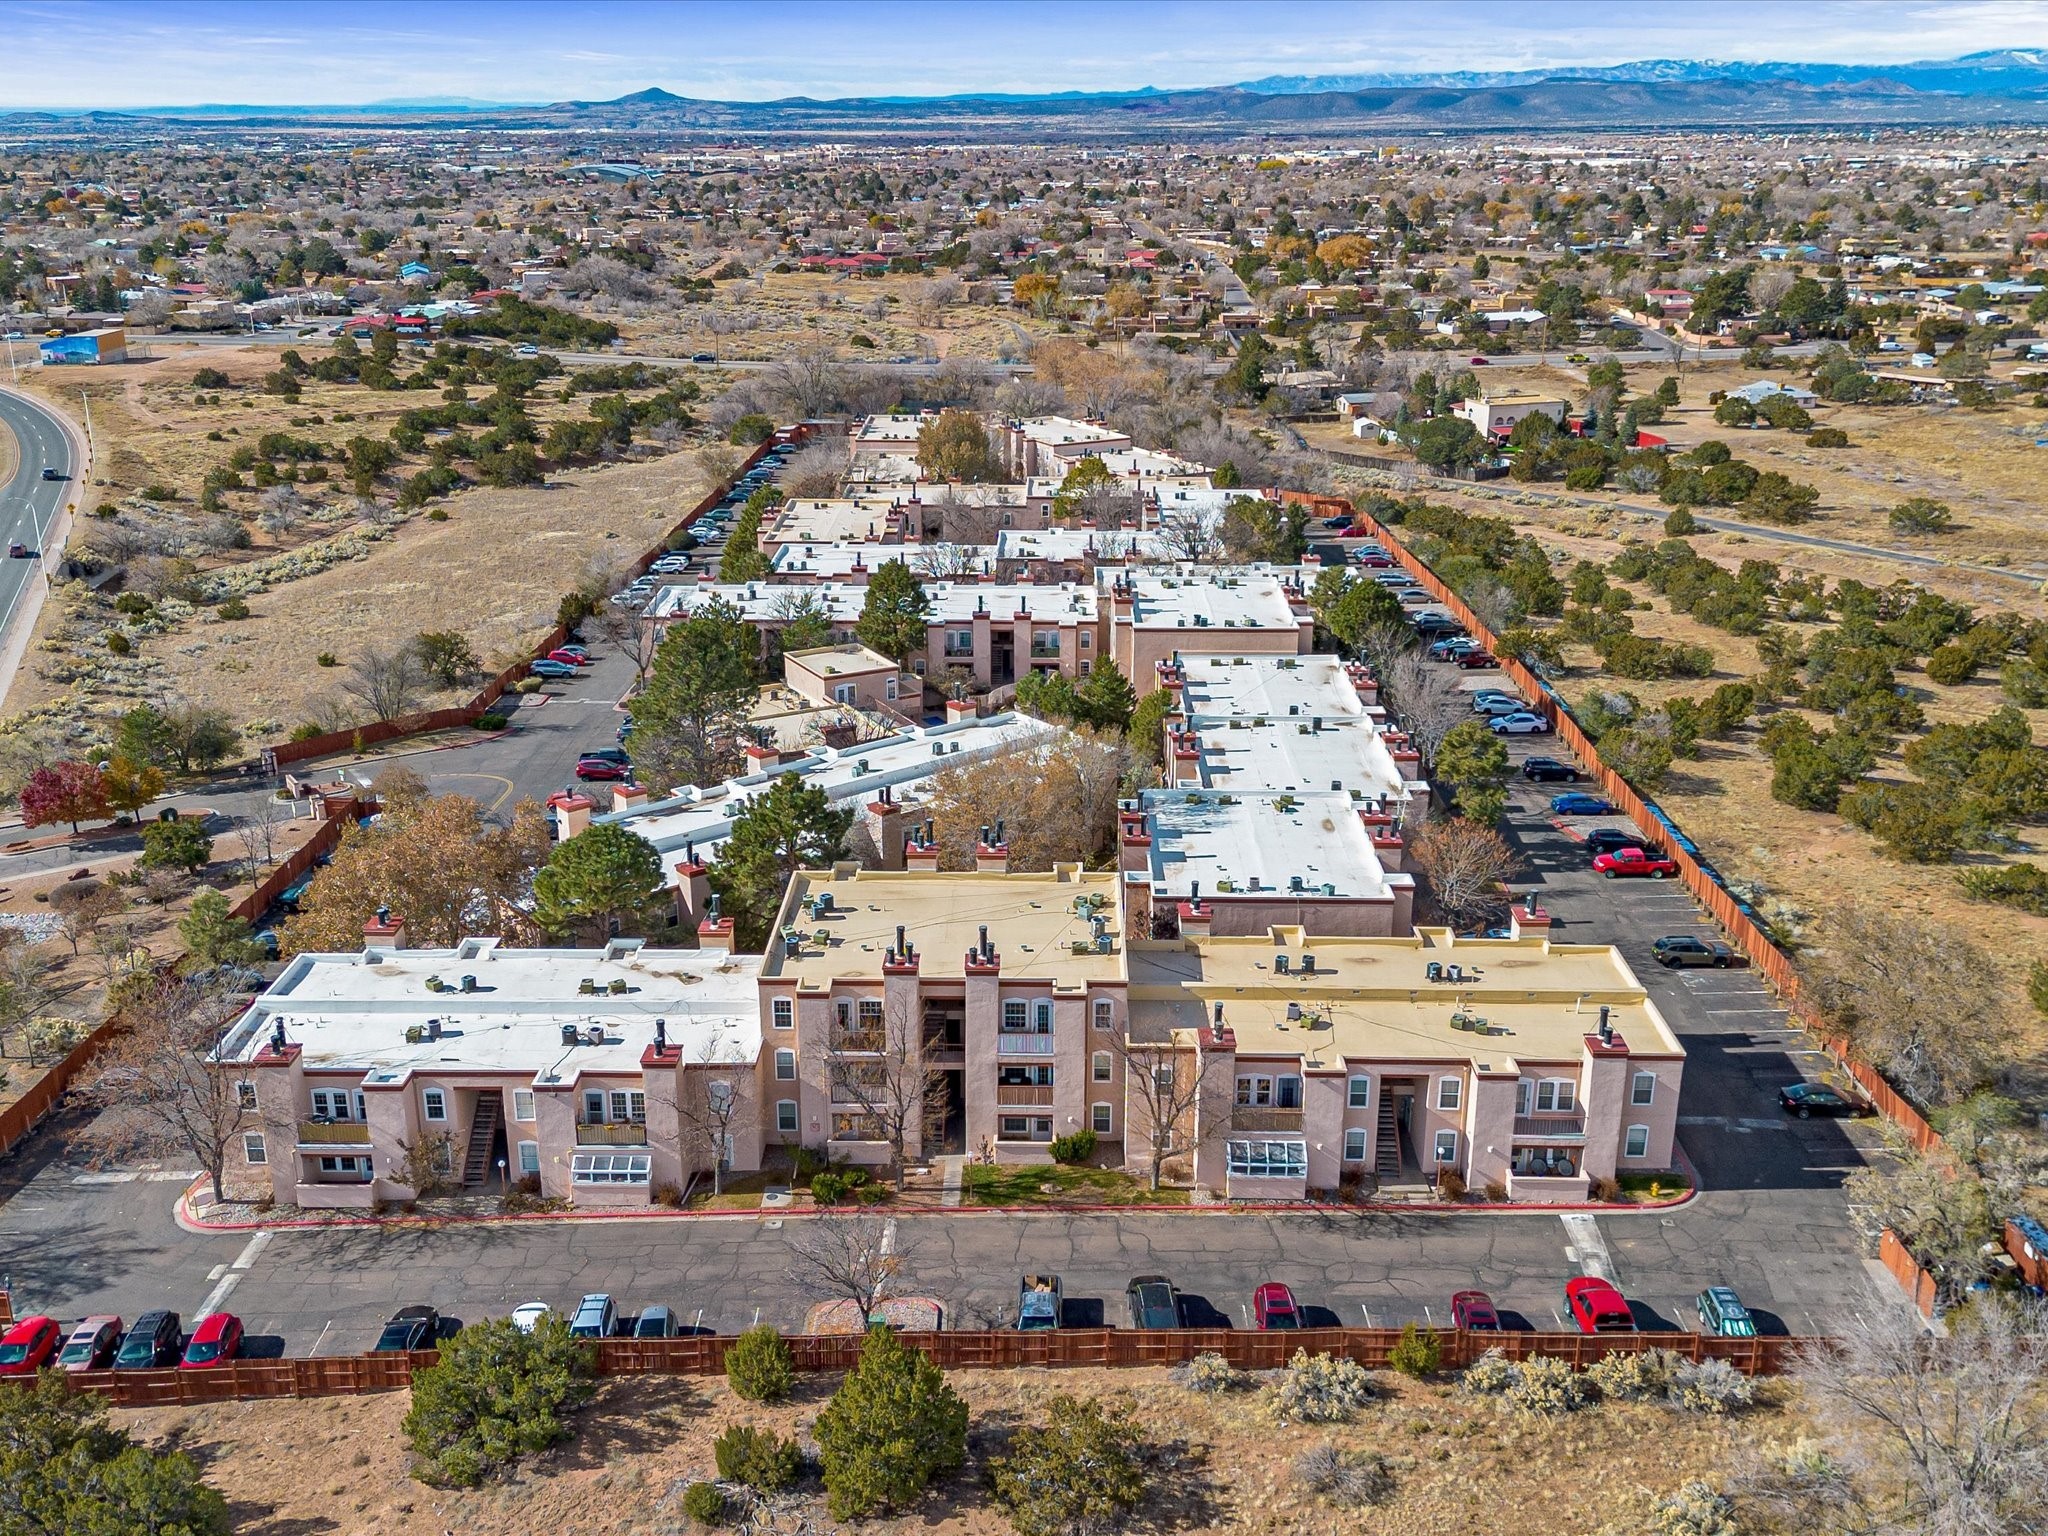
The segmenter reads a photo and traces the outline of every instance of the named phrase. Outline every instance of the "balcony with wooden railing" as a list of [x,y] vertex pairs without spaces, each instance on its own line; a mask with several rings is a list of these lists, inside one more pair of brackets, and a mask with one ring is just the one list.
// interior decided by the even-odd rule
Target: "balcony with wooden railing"
[[1568,1114],[1539,1114],[1531,1116],[1517,1116],[1513,1123],[1513,1136],[1517,1140],[1584,1142],[1586,1135],[1585,1114],[1581,1111]]
[[1008,1084],[998,1084],[996,1091],[997,1109],[1051,1107],[1054,1102],[1054,1089],[1052,1085]]
[[832,1052],[878,1054],[885,1050],[886,1040],[885,1033],[879,1025],[863,1027],[833,1023],[828,1030],[828,1047]]
[[297,1140],[300,1144],[325,1146],[332,1145],[368,1146],[371,1140],[369,1128],[365,1122],[353,1121],[302,1120],[298,1126]]
[[1299,1132],[1303,1130],[1303,1110],[1298,1108],[1239,1106],[1233,1109],[1230,1125],[1233,1132]]
[[644,1122],[621,1121],[615,1122],[579,1121],[576,1131],[577,1143],[583,1146],[643,1146],[649,1142]]

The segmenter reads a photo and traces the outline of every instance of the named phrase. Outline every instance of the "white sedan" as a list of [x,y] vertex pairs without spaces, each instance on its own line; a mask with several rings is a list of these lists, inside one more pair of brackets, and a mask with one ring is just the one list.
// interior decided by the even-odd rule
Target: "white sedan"
[[1498,734],[1547,734],[1552,728],[1546,717],[1532,712],[1519,711],[1514,713],[1493,717],[1488,723],[1492,731]]
[[516,1307],[511,1315],[511,1320],[516,1328],[523,1333],[531,1333],[543,1319],[551,1315],[552,1308],[544,1302],[528,1302]]

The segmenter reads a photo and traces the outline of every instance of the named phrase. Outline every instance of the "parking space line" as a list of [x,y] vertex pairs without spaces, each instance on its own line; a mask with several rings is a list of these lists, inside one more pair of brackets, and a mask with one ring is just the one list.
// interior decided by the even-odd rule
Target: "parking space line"
[[270,1230],[263,1230],[254,1235],[238,1257],[233,1261],[232,1268],[237,1271],[247,1271],[276,1234]]
[[1586,1213],[1559,1213],[1567,1238],[1566,1255],[1586,1274],[1615,1283],[1611,1257],[1594,1215]]

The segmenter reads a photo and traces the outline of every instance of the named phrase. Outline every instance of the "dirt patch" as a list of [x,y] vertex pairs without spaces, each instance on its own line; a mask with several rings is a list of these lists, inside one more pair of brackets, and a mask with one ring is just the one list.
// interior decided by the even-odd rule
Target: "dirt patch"
[[[939,1536],[996,1536],[1012,1527],[985,1502],[978,1472],[1014,1427],[1040,1421],[1053,1394],[1129,1394],[1147,1438],[1163,1455],[1147,1513],[1152,1527],[1190,1532],[1329,1532],[1367,1529],[1393,1536],[1451,1536],[1510,1528],[1525,1536],[1579,1536],[1612,1520],[1643,1520],[1652,1499],[1692,1477],[1723,1477],[1748,1448],[1795,1437],[1803,1421],[1775,1385],[1759,1410],[1731,1422],[1682,1417],[1652,1406],[1608,1405],[1555,1421],[1507,1416],[1449,1390],[1380,1377],[1388,1395],[1347,1426],[1294,1426],[1276,1433],[1252,1392],[1200,1397],[1174,1384],[1165,1370],[959,1372],[949,1378],[972,1406],[969,1466],[913,1513],[858,1528]],[[735,1400],[721,1379],[644,1377],[608,1382],[581,1419],[577,1439],[502,1482],[475,1492],[440,1492],[410,1480],[400,1430],[409,1394],[120,1412],[114,1418],[147,1440],[177,1445],[197,1457],[234,1508],[236,1529],[248,1533],[379,1532],[389,1536],[439,1536],[451,1530],[502,1536],[661,1536],[689,1528],[678,1503],[686,1482],[715,1475],[710,1441],[730,1423],[747,1422],[785,1434],[806,1432],[829,1396],[830,1379],[807,1381],[799,1401],[770,1408]],[[1339,1512],[1304,1494],[1288,1468],[1300,1451],[1327,1442],[1378,1450],[1392,1465],[1396,1491],[1372,1510]],[[840,1530],[814,1501],[808,1530]]]

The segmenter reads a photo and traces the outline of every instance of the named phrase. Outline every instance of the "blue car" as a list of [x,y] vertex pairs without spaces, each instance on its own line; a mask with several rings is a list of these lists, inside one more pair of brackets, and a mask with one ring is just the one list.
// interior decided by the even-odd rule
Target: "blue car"
[[1550,807],[1553,813],[1566,816],[1594,816],[1611,814],[1614,808],[1604,799],[1590,794],[1574,792],[1558,795],[1551,800]]
[[571,665],[545,658],[534,660],[530,665],[531,676],[555,679],[572,677],[576,675],[578,669]]

